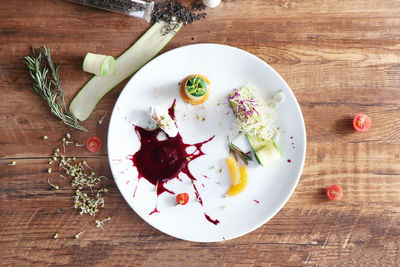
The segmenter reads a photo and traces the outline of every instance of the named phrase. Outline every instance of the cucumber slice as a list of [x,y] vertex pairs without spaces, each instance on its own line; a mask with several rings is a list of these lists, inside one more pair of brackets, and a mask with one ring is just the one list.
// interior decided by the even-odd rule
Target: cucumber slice
[[247,134],[245,134],[246,137],[254,153],[255,153],[267,144],[269,141],[264,140],[260,138],[257,136],[251,136]]
[[165,34],[165,29],[170,25],[165,22],[161,21],[155,23],[126,51],[116,59],[116,71],[114,75],[110,76],[95,76],[86,83],[85,85],[74,98],[71,103],[69,109],[80,121],[86,120],[104,95],[139,69],[161,51],[181,28],[182,24],[175,30]]
[[82,67],[84,71],[97,75],[102,76],[110,75],[114,75],[116,70],[116,63],[113,57],[111,56],[102,55],[90,53],[87,53],[83,62],[83,63]]
[[278,147],[274,141],[268,140],[264,140],[256,136],[251,136],[247,134],[246,133],[246,137],[254,153],[255,157],[257,161],[261,166],[265,166],[266,163],[272,162],[282,157],[282,155]]
[[274,162],[274,161],[279,159],[283,156],[282,155],[274,141],[266,141],[266,144],[260,149],[255,152],[255,157],[258,162],[261,166],[265,166],[266,164]]

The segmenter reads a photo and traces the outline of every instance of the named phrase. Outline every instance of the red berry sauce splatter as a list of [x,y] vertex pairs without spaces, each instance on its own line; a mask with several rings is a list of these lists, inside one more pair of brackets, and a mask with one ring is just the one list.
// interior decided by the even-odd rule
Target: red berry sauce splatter
[[[165,192],[175,194],[164,186],[167,182],[175,178],[180,179],[178,176],[182,173],[187,175],[187,177],[193,181],[193,186],[198,202],[203,206],[203,202],[197,189],[194,182],[197,180],[190,171],[188,166],[191,161],[206,154],[202,150],[203,145],[213,140],[214,136],[203,142],[192,144],[185,144],[179,132],[176,137],[170,137],[166,135],[161,141],[158,134],[165,134],[162,130],[158,128],[154,130],[148,130],[132,124],[139,139],[141,147],[135,154],[128,156],[128,159],[132,161],[138,172],[138,179],[144,178],[156,187],[157,196]],[[174,108],[176,100],[175,99],[172,105],[167,111],[173,120],[175,119]],[[219,220],[213,220],[205,213],[206,219],[214,224],[218,224]],[[187,148],[196,148],[192,153],[187,153]],[[156,212],[160,212],[156,209],[150,215]]]

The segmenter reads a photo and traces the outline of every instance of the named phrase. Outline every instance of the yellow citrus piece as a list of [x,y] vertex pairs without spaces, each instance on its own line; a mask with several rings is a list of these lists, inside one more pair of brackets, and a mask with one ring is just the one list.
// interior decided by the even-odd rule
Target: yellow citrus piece
[[248,180],[248,175],[247,170],[245,166],[242,166],[240,169],[240,182],[236,184],[231,183],[233,184],[232,185],[229,189],[227,193],[227,195],[232,196],[236,195],[242,192],[245,188],[247,184]]
[[226,163],[227,165],[231,176],[232,184],[233,185],[239,184],[241,180],[240,179],[240,171],[238,163],[233,157],[229,156],[226,160]]

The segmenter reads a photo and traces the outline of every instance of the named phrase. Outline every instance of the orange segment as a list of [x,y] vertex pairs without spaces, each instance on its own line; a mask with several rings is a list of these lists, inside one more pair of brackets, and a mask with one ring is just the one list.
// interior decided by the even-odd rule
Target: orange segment
[[244,190],[246,186],[248,181],[248,177],[247,170],[245,166],[242,166],[240,169],[240,181],[238,184],[232,185],[229,189],[227,193],[227,195],[232,196],[234,196],[240,193]]
[[[197,75],[191,75],[185,78],[181,84],[180,87],[180,94],[182,98],[184,101],[193,105],[196,105],[204,103],[208,98],[210,95],[210,81],[205,76],[196,74]],[[200,99],[196,101],[189,98],[186,94],[185,90],[185,86],[187,81],[190,77],[198,77],[203,79],[208,85],[207,90],[203,97]]]
[[226,163],[231,176],[232,184],[233,185],[239,184],[241,180],[240,179],[240,171],[238,163],[233,157],[229,157],[226,159]]

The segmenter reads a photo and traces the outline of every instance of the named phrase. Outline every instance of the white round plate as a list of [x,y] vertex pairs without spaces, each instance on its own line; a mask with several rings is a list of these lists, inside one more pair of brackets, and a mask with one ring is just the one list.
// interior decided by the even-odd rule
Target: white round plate
[[[304,121],[298,104],[290,88],[275,70],[259,58],[240,49],[224,45],[212,44],[197,44],[178,48],[165,53],[152,60],[133,76],[119,96],[112,113],[108,135],[108,150],[110,166],[116,183],[122,195],[135,212],[145,221],[162,232],[184,240],[207,242],[223,241],[241,236],[261,226],[274,216],[288,200],[298,183],[305,159],[306,141]],[[255,162],[251,162],[248,167],[249,179],[248,185],[242,193],[234,197],[223,197],[231,184],[230,177],[225,161],[229,153],[226,136],[235,137],[238,130],[232,125],[234,117],[227,102],[227,96],[234,89],[249,82],[257,89],[257,94],[265,99],[270,98],[277,90],[282,90],[285,95],[285,100],[277,109],[277,119],[281,138],[280,147],[284,158],[262,168]],[[189,162],[189,169],[197,180],[196,185],[205,206],[197,202],[193,186],[190,179],[184,175],[180,176],[181,180],[173,179],[166,184],[166,188],[176,193],[187,192],[191,198],[186,206],[175,206],[175,196],[166,192],[157,197],[154,186],[144,178],[138,179],[138,174],[129,157],[139,150],[140,142],[132,124],[149,127],[150,118],[148,112],[150,105],[168,109],[172,104],[176,98],[176,118],[179,130],[185,143],[196,143],[206,140],[215,135],[214,139],[202,147],[206,155]],[[190,74],[202,74],[210,79],[212,86],[211,96],[203,105],[193,106],[183,102],[179,94],[179,83]],[[205,214],[214,220],[220,220],[216,225],[207,220]],[[158,212],[153,212],[157,206]]]

